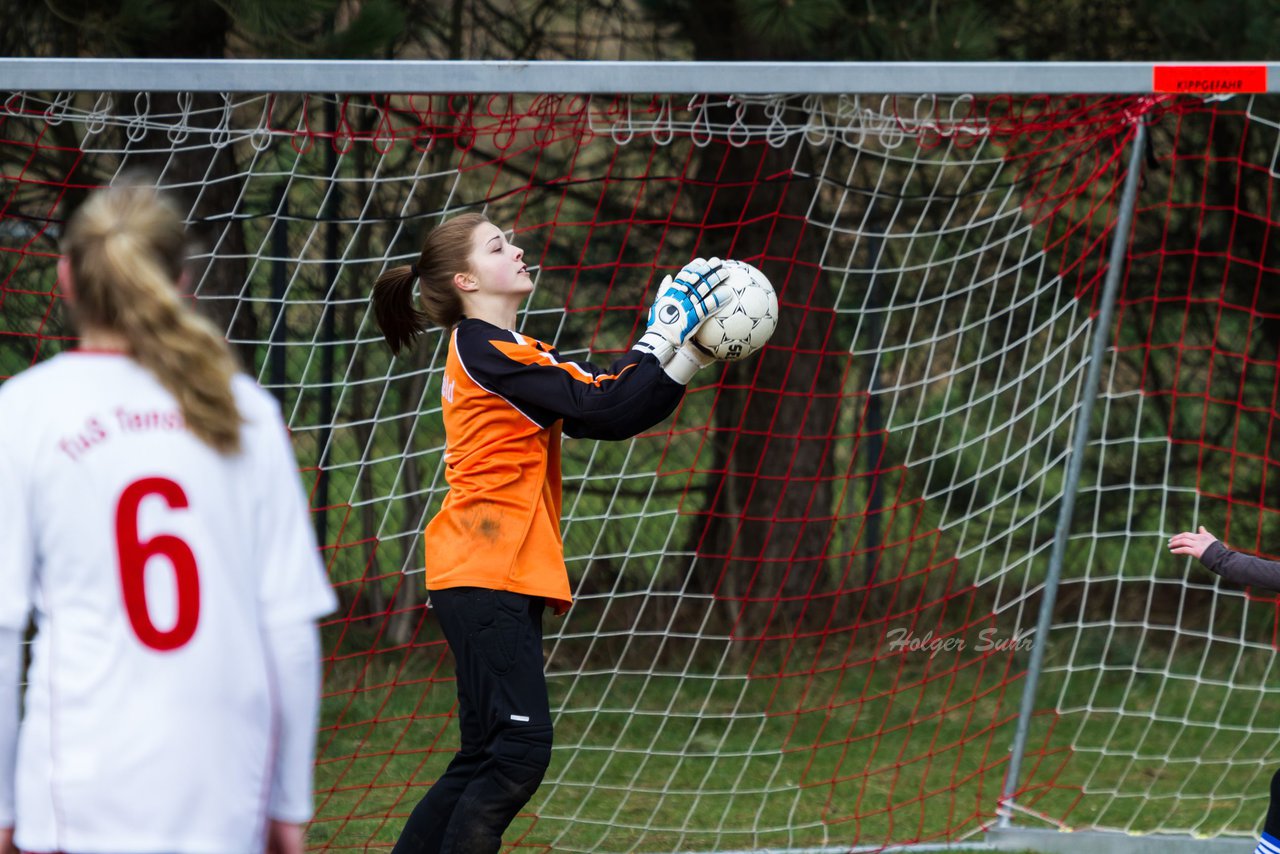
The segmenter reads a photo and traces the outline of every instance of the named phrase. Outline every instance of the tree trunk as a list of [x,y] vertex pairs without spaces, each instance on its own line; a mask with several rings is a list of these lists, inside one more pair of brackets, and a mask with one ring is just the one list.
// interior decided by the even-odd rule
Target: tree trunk
[[816,262],[822,249],[811,240],[805,217],[810,201],[810,187],[786,181],[750,184],[749,177],[786,174],[795,162],[795,151],[764,146],[726,149],[723,162],[703,162],[698,176],[696,192],[707,192],[703,252],[718,251],[752,261],[770,278],[782,301],[778,327],[766,351],[725,367],[713,413],[713,479],[708,491],[708,504],[691,539],[699,560],[693,581],[729,607],[722,612],[736,638],[791,635],[810,612],[808,598],[824,571],[826,550],[833,531],[833,455],[846,353],[829,351],[835,317],[831,288]]

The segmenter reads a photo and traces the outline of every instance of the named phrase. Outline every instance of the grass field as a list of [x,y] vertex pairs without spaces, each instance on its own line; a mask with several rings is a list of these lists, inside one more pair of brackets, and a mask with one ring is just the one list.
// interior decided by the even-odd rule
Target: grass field
[[[642,671],[551,674],[552,704],[560,710],[553,767],[535,800],[506,836],[531,849],[576,852],[742,851],[833,846],[869,846],[955,839],[979,842],[1000,790],[1023,680],[1007,678],[1008,656],[961,655],[906,655],[823,672],[759,678],[740,674]],[[1244,732],[1222,708],[1243,698],[1217,688],[1206,671],[1198,681],[1135,677],[1131,666],[1072,671],[1045,684],[1045,707],[1058,696],[1079,698],[1075,709],[1036,716],[1023,780],[1032,779],[1019,803],[1081,827],[1096,825],[1142,832],[1251,833],[1264,809],[1270,771],[1245,757],[1274,755],[1274,734]],[[316,788],[324,794],[312,843],[336,849],[390,847],[408,810],[445,765],[456,743],[450,661],[432,636],[413,654],[384,654],[380,665],[351,659],[331,671]],[[1249,711],[1275,717],[1280,706],[1260,693]]]

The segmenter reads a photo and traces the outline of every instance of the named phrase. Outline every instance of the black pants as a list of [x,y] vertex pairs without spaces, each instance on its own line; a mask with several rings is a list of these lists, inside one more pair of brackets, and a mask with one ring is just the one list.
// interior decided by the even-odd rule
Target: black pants
[[455,659],[461,746],[450,765],[413,810],[393,850],[393,854],[489,854],[500,850],[503,832],[536,791],[550,762],[552,729],[543,663],[541,617],[545,606],[542,599],[509,592],[475,588],[454,588],[430,592],[431,604]]

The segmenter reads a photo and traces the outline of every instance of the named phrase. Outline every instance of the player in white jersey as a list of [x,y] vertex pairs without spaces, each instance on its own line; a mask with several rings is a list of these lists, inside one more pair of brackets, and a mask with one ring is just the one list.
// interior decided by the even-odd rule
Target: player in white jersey
[[[120,186],[91,195],[69,224],[58,274],[80,334],[81,349],[58,355],[0,385],[0,829],[0,849],[46,852],[209,854],[299,854],[312,808],[311,781],[320,681],[317,619],[336,606],[318,554],[288,437],[275,400],[240,373],[222,337],[190,310],[177,291],[186,250],[181,219],[150,187]],[[36,625],[20,726],[21,641],[33,611]]]

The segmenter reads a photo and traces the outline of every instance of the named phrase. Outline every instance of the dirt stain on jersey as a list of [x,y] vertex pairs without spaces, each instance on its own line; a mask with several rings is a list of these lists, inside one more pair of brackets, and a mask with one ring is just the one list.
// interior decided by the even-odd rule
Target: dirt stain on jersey
[[501,514],[495,514],[489,506],[476,508],[471,514],[469,527],[472,532],[490,542],[496,542],[502,534]]

